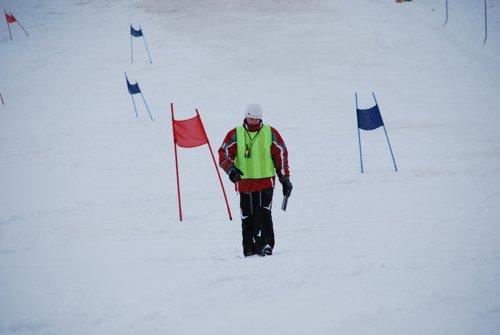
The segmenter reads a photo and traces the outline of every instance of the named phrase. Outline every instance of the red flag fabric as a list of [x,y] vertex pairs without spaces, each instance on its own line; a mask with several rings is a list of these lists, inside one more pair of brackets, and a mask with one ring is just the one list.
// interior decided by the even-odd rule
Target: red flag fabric
[[16,18],[10,13],[5,13],[7,22],[9,23],[13,23],[16,22]]
[[189,148],[200,146],[209,142],[205,134],[204,128],[200,117],[198,115],[192,118],[184,120],[173,120],[173,127],[174,137],[176,142],[180,147]]

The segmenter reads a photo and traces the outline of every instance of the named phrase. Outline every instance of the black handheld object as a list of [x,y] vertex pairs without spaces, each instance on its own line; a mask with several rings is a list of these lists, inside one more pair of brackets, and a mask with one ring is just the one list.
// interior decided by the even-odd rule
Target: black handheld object
[[290,197],[285,195],[283,198],[281,209],[284,211],[286,211],[288,199]]

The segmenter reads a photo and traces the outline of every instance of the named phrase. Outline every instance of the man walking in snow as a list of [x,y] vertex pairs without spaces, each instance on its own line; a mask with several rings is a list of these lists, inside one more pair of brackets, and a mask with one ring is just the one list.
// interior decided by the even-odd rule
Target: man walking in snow
[[255,254],[263,256],[271,255],[275,244],[273,225],[271,212],[273,192],[276,174],[283,187],[283,195],[289,197],[293,188],[289,178],[288,155],[287,149],[281,136],[276,129],[262,122],[262,108],[256,104],[251,104],[246,109],[243,124],[229,131],[218,151],[220,167],[224,169],[240,194],[240,205],[242,220],[243,253],[246,258]]

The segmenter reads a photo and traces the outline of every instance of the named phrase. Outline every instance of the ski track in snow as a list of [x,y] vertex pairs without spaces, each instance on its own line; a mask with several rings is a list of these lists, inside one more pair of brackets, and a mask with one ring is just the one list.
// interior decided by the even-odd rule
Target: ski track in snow
[[[0,25],[0,91],[6,103],[0,107],[0,334],[252,334],[259,330],[279,334],[496,334],[500,328],[500,135],[500,97],[500,3],[488,0],[488,43],[483,47],[483,1],[450,1],[450,18],[445,28],[443,4],[425,0],[402,3],[375,0],[341,1],[318,0],[257,2],[248,0],[132,1],[83,0],[29,1],[1,0],[1,7],[11,11],[30,33],[28,39],[16,24],[11,26],[14,40],[10,42],[6,25]],[[184,221],[178,222],[169,103],[174,101],[177,119],[189,118],[198,107],[215,151],[228,130],[241,122],[243,107],[254,101],[264,106],[264,120],[279,129],[288,145],[294,190],[286,213],[279,210],[281,187],[275,193],[273,214],[277,243],[272,257],[242,258],[238,198],[229,180],[223,178],[235,221],[229,221],[207,147],[179,151]],[[357,91],[361,109],[373,106],[372,91],[376,94],[400,172],[394,173],[383,130],[362,133],[365,173],[360,175],[354,97]],[[138,101],[139,121],[135,117],[122,73],[126,71],[131,82],[138,81],[156,121],[150,122],[142,101]],[[129,24],[141,25],[150,48],[153,64],[149,64],[142,40],[134,40],[134,64],[130,63]]]

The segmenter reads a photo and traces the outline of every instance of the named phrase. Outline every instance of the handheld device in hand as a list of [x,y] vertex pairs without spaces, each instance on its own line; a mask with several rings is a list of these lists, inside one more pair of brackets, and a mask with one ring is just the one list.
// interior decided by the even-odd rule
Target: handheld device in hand
[[289,198],[288,196],[285,196],[284,195],[282,204],[281,209],[284,211],[286,211],[288,199]]

